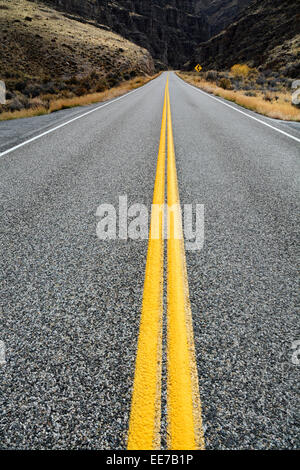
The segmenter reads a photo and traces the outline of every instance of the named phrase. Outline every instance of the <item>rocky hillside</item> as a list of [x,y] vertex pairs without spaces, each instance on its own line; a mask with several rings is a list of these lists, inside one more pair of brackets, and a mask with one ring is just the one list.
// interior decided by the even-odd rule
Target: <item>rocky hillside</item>
[[95,21],[99,24],[103,24],[119,34],[149,50],[156,61],[157,66],[165,67],[169,65],[175,68],[181,68],[186,61],[190,59],[196,46],[200,42],[205,41],[229,24],[232,20],[250,0],[107,0],[47,0],[54,6],[69,14],[75,14]]
[[76,76],[83,77],[93,72],[112,82],[140,74],[151,74],[155,71],[153,61],[148,51],[111,32],[93,25],[67,18],[62,14],[38,1],[34,2],[26,0],[0,0],[0,62],[1,78],[6,80],[12,88],[22,86],[16,82],[32,81],[43,82],[56,80],[61,82]]
[[19,111],[25,108],[37,107],[49,102],[55,98],[65,98],[80,97],[87,94],[106,90],[122,82],[138,75],[152,75],[154,71],[154,62],[149,52],[133,43],[114,33],[98,26],[71,19],[40,1],[18,0],[0,0],[0,79],[5,80],[7,91],[7,105],[0,107],[0,112],[7,111]]
[[249,65],[263,69],[270,69],[278,71],[284,75],[297,78],[300,74],[300,44],[299,25],[300,21],[299,6],[299,0],[253,0],[251,4],[246,8],[234,22],[218,35],[203,43],[197,48],[192,59],[189,64],[188,68],[192,69],[197,62],[207,68],[220,70],[241,62],[245,62]]
[[95,70],[104,76],[118,73],[133,74],[153,73],[153,61],[148,51],[111,32],[93,25],[70,19],[39,1],[19,0],[0,0],[0,39],[1,43],[0,56],[0,68],[2,76],[13,77],[16,73],[39,77],[49,76],[54,78],[85,74]]
[[197,14],[201,13],[206,15],[208,22],[210,26],[210,36],[214,36],[227,27],[240,13],[245,7],[249,5],[252,0],[195,0],[195,13]]

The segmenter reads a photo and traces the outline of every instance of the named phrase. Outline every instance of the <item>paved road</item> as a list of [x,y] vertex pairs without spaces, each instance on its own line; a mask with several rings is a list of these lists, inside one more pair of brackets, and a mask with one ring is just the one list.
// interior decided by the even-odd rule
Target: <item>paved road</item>
[[[153,195],[166,78],[164,74],[144,87],[99,109],[95,105],[83,110],[78,108],[46,116],[0,124],[0,151],[4,152],[28,139],[92,110],[86,115],[0,157],[1,191],[1,287],[0,340],[6,344],[6,364],[0,367],[0,449],[121,449],[126,447],[147,253],[147,240],[98,240],[96,233],[96,209],[102,202],[118,206],[119,196],[128,195],[128,204],[143,203],[150,207]],[[181,203],[205,204],[205,242],[202,251],[186,251],[186,256],[205,444],[207,449],[259,449],[299,447],[297,422],[297,388],[299,369],[292,346],[299,337],[296,313],[297,287],[296,252],[299,199],[299,125],[282,123],[257,116],[234,105],[230,107],[184,83],[171,73],[169,85],[179,190]],[[165,399],[163,395],[162,420],[162,446],[165,446]],[[163,356],[163,389],[165,382],[165,360]]]

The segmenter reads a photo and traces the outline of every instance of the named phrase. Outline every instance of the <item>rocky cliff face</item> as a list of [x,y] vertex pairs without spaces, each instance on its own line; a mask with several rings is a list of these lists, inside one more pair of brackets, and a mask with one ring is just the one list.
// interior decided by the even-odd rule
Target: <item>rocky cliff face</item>
[[158,65],[164,66],[169,65],[175,68],[181,68],[186,61],[190,60],[196,46],[201,42],[206,41],[213,35],[229,24],[235,16],[251,0],[109,0],[47,0],[47,2],[68,13],[79,15],[86,19],[91,19],[102,25],[108,26],[111,30],[120,34],[126,38],[149,50]]
[[194,10],[196,14],[202,13],[206,16],[211,29],[210,30],[210,36],[214,36],[229,25],[240,13],[244,8],[250,4],[252,0],[195,0],[195,6]]
[[246,62],[251,66],[277,70],[291,77],[297,77],[300,72],[300,45],[299,24],[300,20],[299,9],[299,0],[253,0],[234,22],[218,35],[212,38],[207,42],[200,44],[189,64],[190,70],[199,62],[207,68],[221,69],[229,67],[236,63]]

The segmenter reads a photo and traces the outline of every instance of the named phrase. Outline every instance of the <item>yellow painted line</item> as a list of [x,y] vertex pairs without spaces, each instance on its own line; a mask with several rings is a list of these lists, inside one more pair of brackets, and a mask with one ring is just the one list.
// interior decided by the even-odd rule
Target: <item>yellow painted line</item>
[[168,447],[172,450],[196,450],[205,448],[201,414],[201,404],[199,392],[197,368],[196,364],[191,309],[189,296],[186,264],[182,228],[174,146],[169,92],[167,88],[167,121],[168,155],[167,173],[168,185],[167,193],[168,203],[168,259],[167,280],[168,284],[167,293],[168,302],[167,311],[167,367],[168,371],[167,390],[168,430]]
[[[138,343],[129,427],[127,450],[151,450],[160,449],[161,390],[162,337],[163,295],[163,269],[164,249],[163,230],[164,226],[163,209],[156,214],[152,212],[147,256],[142,309]],[[165,169],[166,147],[166,119],[167,109],[166,105],[167,89],[166,84],[161,131],[153,198],[153,203],[163,208],[165,195]]]

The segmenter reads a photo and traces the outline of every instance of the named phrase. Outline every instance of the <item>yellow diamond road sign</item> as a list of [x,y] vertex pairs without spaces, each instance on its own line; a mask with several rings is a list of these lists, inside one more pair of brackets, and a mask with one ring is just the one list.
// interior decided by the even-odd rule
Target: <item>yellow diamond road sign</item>
[[199,63],[198,65],[196,65],[195,69],[198,73],[199,72],[203,69],[202,68]]

